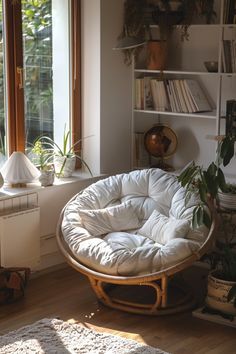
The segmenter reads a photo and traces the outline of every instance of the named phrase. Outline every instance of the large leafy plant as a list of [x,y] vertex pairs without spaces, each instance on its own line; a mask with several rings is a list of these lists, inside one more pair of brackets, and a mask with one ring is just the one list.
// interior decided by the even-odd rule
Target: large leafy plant
[[[210,201],[216,203],[219,190],[226,192],[235,191],[235,187],[226,183],[224,174],[220,166],[226,166],[229,164],[235,153],[235,148],[236,136],[232,135],[227,135],[219,144],[217,152],[217,160],[209,165],[207,169],[197,165],[193,162],[181,173],[178,179],[182,186],[186,188],[186,203],[193,192],[199,194],[199,203],[193,211],[192,223],[194,228],[204,224],[209,227],[211,222],[205,207]],[[235,246],[236,226],[232,218],[232,214],[227,214],[225,215],[223,211],[219,211],[220,224],[221,230],[224,235],[224,242],[217,240],[215,246],[215,250],[205,257],[210,263],[211,269],[215,271],[216,276],[229,281],[236,281],[236,251]],[[236,285],[231,288],[228,294],[228,301],[233,300],[235,308],[236,306]]]
[[219,144],[217,152],[217,157],[216,162],[212,162],[207,168],[203,168],[203,166],[197,165],[193,161],[178,177],[178,179],[181,184],[186,190],[186,202],[188,201],[192,193],[198,194],[200,199],[198,205],[194,208],[192,222],[194,228],[204,224],[209,227],[211,222],[211,221],[205,207],[209,202],[217,200],[217,195],[219,190],[227,192],[228,185],[226,182],[224,174],[220,166],[227,166],[230,162],[234,155],[235,147],[236,137],[229,135],[224,138]]

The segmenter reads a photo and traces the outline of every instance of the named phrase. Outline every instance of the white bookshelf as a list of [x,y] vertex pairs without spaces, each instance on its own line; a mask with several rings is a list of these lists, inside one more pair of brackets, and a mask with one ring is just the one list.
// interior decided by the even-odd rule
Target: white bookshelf
[[[215,23],[211,24],[194,24],[189,27],[189,41],[180,42],[180,30],[178,26],[174,28],[171,41],[169,44],[169,52],[166,70],[162,71],[158,70],[146,70],[146,50],[145,46],[139,56],[137,62],[133,61],[133,89],[132,132],[132,143],[134,147],[134,133],[140,131],[145,132],[155,124],[160,122],[169,126],[174,129],[177,134],[179,142],[178,150],[170,162],[178,169],[182,167],[191,160],[195,160],[196,162],[207,166],[210,162],[215,160],[215,155],[217,143],[214,139],[206,139],[207,135],[215,136],[225,134],[225,127],[226,101],[230,99],[236,99],[236,72],[230,73],[224,72],[222,63],[223,39],[236,39],[236,24],[223,24],[224,0],[215,1],[217,14]],[[178,79],[190,78],[198,81],[207,97],[212,109],[210,112],[193,113],[187,113],[168,111],[145,110],[135,109],[135,82],[136,78],[141,78],[146,76],[157,78]],[[213,73],[207,71],[204,66],[204,61],[214,61],[218,61],[218,71]],[[226,174],[236,175],[234,160],[227,169]],[[154,37],[157,26],[152,26]],[[132,155],[133,167],[134,165],[134,148]],[[187,137],[185,146],[184,137]],[[191,149],[188,148],[190,143]]]

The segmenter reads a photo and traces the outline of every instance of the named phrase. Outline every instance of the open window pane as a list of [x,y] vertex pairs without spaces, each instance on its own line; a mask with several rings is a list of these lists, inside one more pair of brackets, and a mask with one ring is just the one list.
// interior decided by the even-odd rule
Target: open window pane
[[53,110],[52,55],[52,25],[51,0],[30,1],[26,0],[22,0],[22,18],[24,63],[25,75],[25,128],[26,144],[31,143],[40,135],[47,135],[53,138]]
[[70,95],[70,78],[69,27],[69,0],[40,0],[34,1],[26,0],[22,0],[23,51],[25,75],[25,83],[24,87],[25,95],[25,120],[26,148],[31,146],[37,137],[44,135],[51,137],[61,145],[61,141],[65,124],[69,130],[70,126],[70,113],[69,109],[70,105],[69,99]]

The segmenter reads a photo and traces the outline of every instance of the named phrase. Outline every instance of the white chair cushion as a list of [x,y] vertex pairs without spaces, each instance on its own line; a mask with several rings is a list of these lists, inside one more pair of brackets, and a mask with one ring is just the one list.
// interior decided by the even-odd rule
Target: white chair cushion
[[155,209],[149,218],[142,227],[136,232],[139,234],[147,237],[160,244],[164,245],[170,240],[176,238],[184,238],[187,234],[190,228],[188,220],[181,219],[169,218],[163,215],[156,210]]
[[[167,173],[159,169],[149,169],[133,171],[129,173],[109,177],[93,184],[80,193],[66,206],[62,223],[62,230],[64,238],[75,257],[80,262],[90,268],[106,274],[119,275],[135,275],[152,273],[178,263],[198,250],[207,237],[208,231],[206,227],[193,230],[190,225],[193,211],[199,200],[194,194],[187,206],[184,201],[185,192],[178,182],[176,176]],[[169,220],[180,220],[180,224],[175,222],[168,224],[160,239],[155,236],[151,240],[149,232],[145,232],[145,236],[140,235],[136,232],[144,225],[155,209],[161,216],[157,228],[163,224],[164,216]],[[118,220],[112,220],[115,212]],[[178,234],[180,236],[186,238],[176,238]],[[137,219],[142,223],[137,225]],[[143,229],[147,229],[148,223]],[[129,230],[133,227],[137,230]],[[166,244],[161,244],[157,240]]]
[[82,222],[82,226],[93,236],[97,236],[105,234],[109,232],[136,229],[140,226],[140,221],[130,201],[120,204],[115,206],[102,209],[83,210],[79,210],[79,214]]

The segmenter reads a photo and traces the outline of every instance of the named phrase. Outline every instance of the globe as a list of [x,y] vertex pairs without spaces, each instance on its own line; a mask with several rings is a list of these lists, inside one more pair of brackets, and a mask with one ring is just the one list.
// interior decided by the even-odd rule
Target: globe
[[154,167],[158,167],[166,170],[170,170],[169,165],[164,164],[163,160],[171,157],[175,152],[177,148],[177,137],[174,131],[169,127],[165,125],[159,124],[154,126],[145,133],[144,138],[144,144],[145,148],[150,155],[156,158],[159,158],[159,163]]

